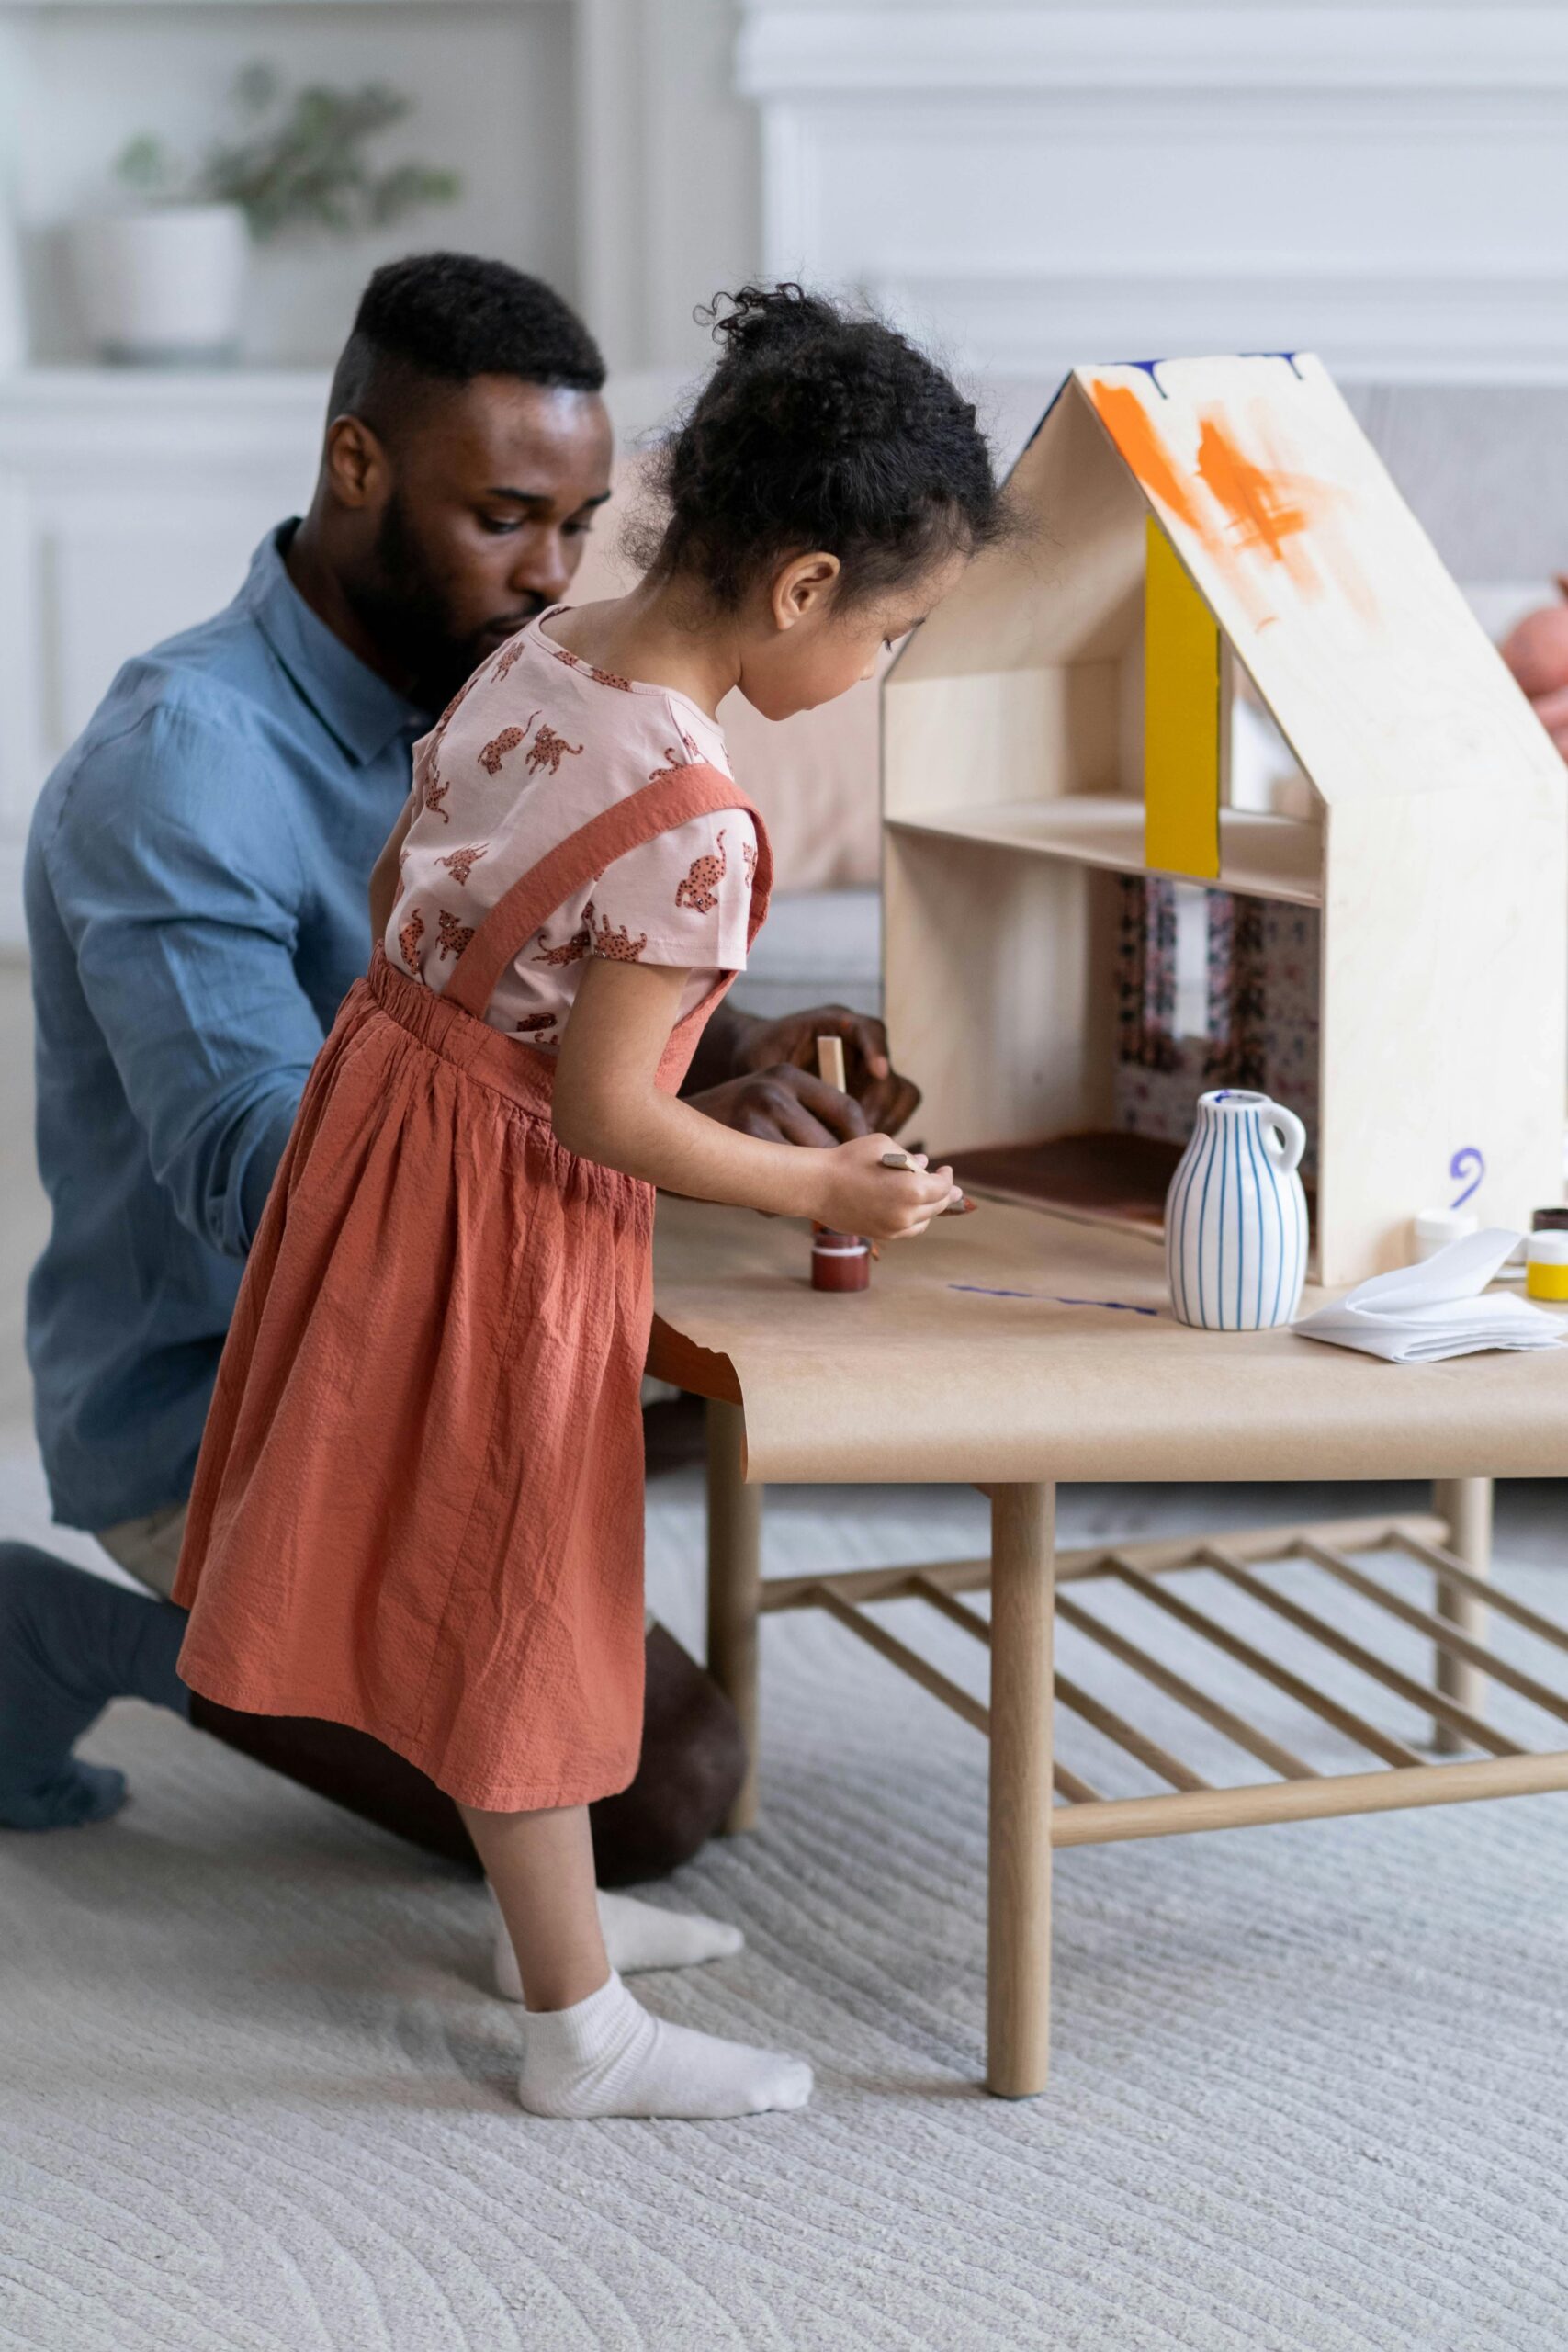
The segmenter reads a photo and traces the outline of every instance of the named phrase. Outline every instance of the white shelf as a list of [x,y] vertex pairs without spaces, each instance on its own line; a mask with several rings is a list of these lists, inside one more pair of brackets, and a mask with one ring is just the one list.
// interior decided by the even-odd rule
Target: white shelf
[[[894,831],[991,844],[1120,872],[1145,872],[1143,803],[1129,797],[1083,795],[1053,799],[999,803],[887,819]],[[1213,880],[1214,887],[1313,907],[1322,903],[1322,832],[1317,825],[1267,814],[1225,809],[1221,812],[1221,869],[1218,877],[1179,877]]]

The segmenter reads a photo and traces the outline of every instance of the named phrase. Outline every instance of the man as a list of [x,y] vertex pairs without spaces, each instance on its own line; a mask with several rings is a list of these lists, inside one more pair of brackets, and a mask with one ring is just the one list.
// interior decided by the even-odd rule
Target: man
[[[440,253],[389,265],[372,277],[333,379],[321,471],[308,515],[268,535],[231,606],[126,667],[43,791],[30,837],[26,882],[38,1027],[39,1162],[53,1207],[52,1233],[28,1288],[28,1338],[40,1442],[57,1519],[95,1531],[111,1556],[157,1595],[170,1591],[206,1408],[243,1268],[315,1052],[368,952],[366,883],[409,790],[411,746],[479,662],[567,592],[594,518],[608,498],[612,445],[600,354],[583,325],[549,288],[500,264]],[[124,1799],[122,1776],[76,1762],[69,1748],[112,1695],[146,1696],[352,1807],[446,1852],[467,1851],[454,1809],[412,1768],[344,1726],[237,1715],[186,1692],[174,1672],[182,1613],[17,1545],[0,1546],[0,1824],[36,1828],[102,1817]],[[771,1024],[732,1012],[711,1026],[685,1091],[712,1116],[748,1131],[815,1145],[899,1123],[918,1098],[888,1065],[881,1026],[831,1007]],[[741,1769],[738,1728],[720,1694],[661,1627],[651,1627],[643,1764],[632,1790],[593,1810],[602,1873],[613,1882],[673,1867],[717,1825]],[[845,1036],[856,1100],[824,1086],[808,1067],[821,1030]]]

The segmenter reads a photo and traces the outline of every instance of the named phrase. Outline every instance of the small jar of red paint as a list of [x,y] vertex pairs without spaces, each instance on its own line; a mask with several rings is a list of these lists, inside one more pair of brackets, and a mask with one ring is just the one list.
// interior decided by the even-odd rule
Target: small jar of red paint
[[870,1286],[871,1250],[869,1242],[863,1238],[846,1235],[820,1227],[812,1227],[811,1285],[814,1290],[837,1293],[863,1292]]

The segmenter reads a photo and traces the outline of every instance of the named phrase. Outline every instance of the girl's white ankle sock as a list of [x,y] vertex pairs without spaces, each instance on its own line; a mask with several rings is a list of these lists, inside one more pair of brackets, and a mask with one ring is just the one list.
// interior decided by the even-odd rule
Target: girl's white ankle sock
[[[671,1913],[627,1894],[600,1891],[597,1900],[610,1968],[623,1975],[639,1971],[691,1965],[735,1954],[744,1946],[740,1929],[704,1916]],[[509,1934],[496,1905],[494,1962],[496,1990],[502,1997],[520,2004],[525,1997],[516,1959]]]
[[562,2011],[528,2011],[518,2096],[524,2108],[536,2115],[579,2119],[615,2116],[716,2119],[802,2107],[811,2095],[812,2073],[802,2061],[693,2030],[658,2018],[640,2006],[613,1970],[605,1984],[587,1998]]

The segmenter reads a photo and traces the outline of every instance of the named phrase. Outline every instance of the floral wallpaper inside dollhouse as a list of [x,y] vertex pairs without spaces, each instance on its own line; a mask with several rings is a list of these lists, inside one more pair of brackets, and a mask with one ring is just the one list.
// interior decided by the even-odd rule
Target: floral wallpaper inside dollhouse
[[1191,1131],[1193,1097],[1207,1089],[1229,1085],[1264,1091],[1302,1117],[1310,1138],[1304,1170],[1312,1173],[1317,1122],[1319,910],[1150,876],[1125,876],[1121,880],[1117,946],[1117,1057],[1114,1112],[1116,1128],[1184,1144]]

